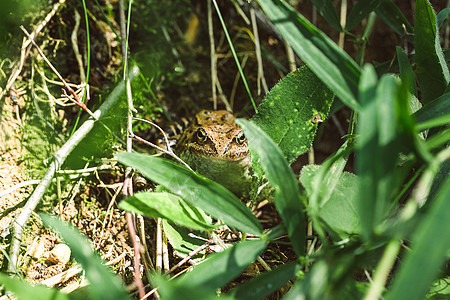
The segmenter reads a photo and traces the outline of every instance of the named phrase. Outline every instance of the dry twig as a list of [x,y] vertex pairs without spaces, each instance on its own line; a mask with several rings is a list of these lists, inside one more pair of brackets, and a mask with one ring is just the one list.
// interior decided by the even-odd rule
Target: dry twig
[[216,89],[217,71],[216,67],[217,61],[214,39],[213,27],[212,12],[211,1],[207,0],[208,20],[208,27],[210,46],[210,52],[211,74],[211,85],[212,93],[213,105],[213,109],[216,110],[217,108],[217,98]]
[[[23,228],[34,210],[43,196],[51,182],[56,172],[70,153],[78,144],[92,129],[97,119],[108,113],[111,108],[119,101],[121,95],[125,89],[125,85],[122,81],[112,92],[98,110],[94,112],[94,116],[88,119],[54,155],[46,174],[44,176],[30,197],[20,213],[15,220],[12,225],[13,230],[9,254],[13,266],[9,264],[8,269],[10,272],[14,272],[14,266],[17,265],[19,250]],[[129,73],[130,80],[134,80],[139,73],[139,68],[136,66],[131,69]]]
[[42,22],[38,24],[35,29],[31,34],[31,39],[24,38],[21,49],[21,55],[19,63],[15,65],[15,67],[12,72],[9,78],[6,86],[4,90],[0,94],[0,99],[2,99],[6,92],[8,92],[21,72],[26,59],[29,53],[30,48],[29,48],[31,41],[46,25],[50,20],[62,6],[62,5],[67,0],[59,0],[53,7],[53,8],[47,15]]
[[46,57],[45,55],[40,48],[35,42],[33,38],[23,26],[19,26],[22,30],[27,36],[31,41],[32,43],[36,48],[41,56],[54,73],[56,74],[59,79],[64,85],[67,90],[71,93],[74,98],[72,101],[86,111],[92,116],[93,115],[83,102],[81,100],[75,92],[67,83],[64,79],[59,73],[56,69]]

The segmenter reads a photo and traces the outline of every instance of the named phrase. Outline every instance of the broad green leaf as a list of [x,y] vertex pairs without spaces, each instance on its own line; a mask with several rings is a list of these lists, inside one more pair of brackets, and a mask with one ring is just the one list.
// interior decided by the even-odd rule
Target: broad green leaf
[[253,278],[247,282],[243,284],[232,290],[229,294],[233,296],[235,300],[236,299],[263,299],[280,288],[284,285],[295,276],[297,272],[301,271],[301,266],[297,263],[293,262],[282,265],[270,271],[265,272]]
[[322,163],[322,167],[315,173],[311,188],[311,192],[309,196],[309,211],[313,216],[317,215],[318,211],[330,198],[337,184],[347,162],[352,147],[349,144],[347,140],[337,152],[328,158]]
[[[81,299],[79,298],[73,297],[67,294],[61,293],[58,289],[54,288],[49,288],[42,285],[31,285],[30,283],[18,280],[11,277],[4,273],[0,273],[0,284],[8,291],[13,292],[17,299],[28,299],[51,300],[58,300],[77,299]],[[14,299],[14,297],[5,297],[5,299]]]
[[45,226],[50,227],[58,233],[71,248],[73,256],[79,264],[80,263],[90,283],[88,290],[93,299],[130,299],[118,277],[113,274],[108,268],[101,263],[101,258],[93,251],[89,242],[80,232],[73,227],[63,223],[62,221],[47,214],[41,213],[40,216]]
[[227,283],[235,278],[249,266],[265,250],[267,243],[261,240],[254,240],[252,241],[245,241],[237,243],[222,252],[213,254],[204,262],[194,267],[193,270],[187,273],[180,278],[179,281],[194,287],[203,288],[213,290],[225,286]]
[[251,120],[267,133],[278,146],[290,164],[300,155],[306,152],[311,146],[318,124],[327,117],[334,95],[314,74],[314,73],[305,66],[289,74],[278,82],[270,91],[258,108],[258,112]]
[[304,255],[306,242],[305,235],[305,226],[303,206],[300,196],[299,188],[293,172],[280,150],[269,136],[265,132],[250,121],[243,119],[239,119],[235,121],[243,130],[248,140],[250,151],[258,156],[262,167],[270,184],[275,189],[274,201],[277,210],[283,220],[285,225],[294,250],[299,257]]
[[[330,199],[338,183],[353,147],[353,145],[347,140],[336,153],[332,155],[324,161],[319,169],[314,174],[309,183],[310,187],[308,191],[308,213],[313,223],[314,229],[321,238],[325,238],[325,233],[322,228],[320,220],[320,211]],[[301,183],[306,187],[305,182]]]
[[417,97],[417,90],[416,83],[415,74],[409,61],[408,57],[404,51],[401,47],[397,46],[396,49],[398,60],[400,75],[400,77],[402,80],[408,87],[409,92],[416,97]]
[[121,209],[156,218],[161,218],[169,220],[179,225],[185,226],[189,228],[201,230],[208,230],[214,228],[205,216],[199,210],[185,202],[179,197],[169,193],[138,193],[120,202],[119,207]]
[[258,2],[265,13],[274,24],[299,57],[303,60],[322,82],[330,88],[346,105],[355,110],[359,110],[359,105],[357,101],[357,88],[360,75],[360,68],[353,59],[321,31],[314,26],[304,17],[283,1],[261,0]]
[[422,95],[422,103],[426,104],[443,94],[450,80],[450,75],[440,44],[439,37],[436,25],[436,17],[432,8],[428,0],[416,0],[415,25],[414,30],[416,71]]
[[240,200],[224,187],[192,171],[173,162],[157,157],[135,153],[122,153],[115,154],[119,162],[136,169],[142,174],[153,181],[160,184],[192,205],[197,206],[213,217],[221,220],[225,223],[242,231],[256,235],[261,235],[262,231],[261,225],[249,208],[244,205]]
[[448,7],[440,11],[437,16],[437,28],[440,29],[444,22],[448,17],[448,16],[450,13],[450,8]]
[[439,272],[439,268],[444,264],[450,248],[450,182],[448,176],[446,181],[432,203],[430,208],[425,214],[421,222],[413,234],[411,242],[411,250],[407,255],[405,259],[401,262],[400,269],[395,277],[391,290],[384,299],[423,299],[429,289],[431,284]]
[[[357,206],[358,188],[358,179],[356,175],[344,172],[339,174],[336,179],[336,184],[332,186],[331,194],[328,201],[325,202],[319,209],[318,216],[327,226],[331,232],[337,234],[342,239],[347,237],[350,235],[359,234],[361,230]],[[314,177],[323,166],[309,165],[302,168],[300,179],[300,181],[305,188],[308,195],[310,196],[313,191],[313,183]],[[324,181],[321,187],[323,190],[331,188]]]
[[332,1],[330,0],[311,0],[312,4],[313,3],[317,10],[328,23],[337,30],[341,32],[343,31],[342,27],[340,23],[339,17],[334,6]]
[[413,117],[417,123],[421,123],[432,120],[436,118],[444,116],[450,114],[450,92],[444,94],[431,102],[422,107],[422,108],[413,114]]
[[[392,0],[381,0],[380,5],[374,10],[379,18],[396,32],[398,35],[403,36],[408,33],[413,33],[414,29],[396,5]],[[410,35],[406,35],[406,39],[411,42],[414,42]]]
[[[193,232],[184,227],[180,227],[174,224],[170,223],[166,220],[162,221],[164,232],[174,250],[181,254],[188,255],[195,250],[199,250],[197,249],[206,243],[200,239],[191,237],[188,234]],[[206,239],[209,237],[203,232],[197,231],[193,233],[197,236],[200,236]],[[200,256],[204,254],[205,250],[199,252]],[[196,256],[192,257],[196,259]]]
[[346,22],[346,30],[350,31],[351,30],[357,25],[371,12],[379,6],[381,0],[359,0],[349,13]]

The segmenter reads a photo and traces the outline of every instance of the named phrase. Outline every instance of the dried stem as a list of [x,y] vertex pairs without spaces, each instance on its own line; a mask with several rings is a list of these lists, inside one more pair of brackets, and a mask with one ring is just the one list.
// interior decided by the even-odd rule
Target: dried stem
[[258,71],[257,92],[259,96],[261,93],[261,84],[264,91],[266,94],[268,91],[268,87],[265,79],[262,60],[260,43],[255,12],[255,10],[252,5],[250,8],[250,13],[254,38],[256,56],[258,65]]
[[[2,99],[5,94],[13,85],[15,81],[21,72],[26,59],[29,53],[30,47],[31,39],[24,38],[21,49],[21,55],[19,63],[15,66],[9,78],[6,86],[4,90],[0,94],[0,99]],[[38,24],[35,29],[31,34],[31,37],[34,38],[46,25],[50,20],[62,6],[62,5],[67,0],[59,0],[53,7],[53,8],[47,15],[42,22]]]
[[[112,92],[98,110],[94,112],[93,116],[84,122],[83,124],[61,148],[54,154],[47,172],[26,203],[21,212],[16,218],[12,225],[12,235],[9,253],[10,258],[13,265],[9,265],[7,269],[11,272],[14,272],[14,266],[17,265],[21,239],[23,228],[27,222],[31,214],[34,210],[45,193],[53,178],[56,172],[64,162],[68,155],[91,130],[94,126],[96,121],[102,116],[108,113],[111,108],[119,101],[121,95],[125,90],[125,83],[120,83]],[[139,73],[139,69],[135,65],[130,72],[130,79],[134,80]]]
[[216,65],[217,59],[216,55],[214,39],[213,26],[212,13],[211,0],[207,0],[208,22],[208,28],[210,45],[210,49],[211,71],[211,86],[213,102],[213,107],[215,111],[217,108],[217,99],[216,88],[217,72]]
[[[22,30],[27,36],[31,41],[34,46],[35,46],[42,57],[51,69],[57,76],[64,85],[67,90],[71,93],[75,100],[75,103],[83,109],[87,111],[89,111],[85,104],[81,102],[80,98],[78,96],[75,92],[67,83],[64,79],[59,73],[56,69],[46,57],[40,48],[35,42],[33,38],[22,25],[20,27]],[[92,113],[90,113],[91,115],[92,117]]]
[[143,119],[139,118],[135,118],[133,119],[148,123],[158,129],[163,135],[166,145],[167,149],[165,149],[154,144],[138,136],[133,134],[133,138],[150,146],[162,152],[171,156],[182,164],[187,168],[190,170],[192,170],[190,166],[187,164],[180,158],[174,153],[169,144],[167,134],[163,131],[161,127],[160,127],[156,124],[150,121]]
[[191,252],[176,265],[171,268],[167,273],[171,273],[179,267],[181,266],[188,261],[195,255],[207,248],[210,245],[208,241],[207,243],[204,244]]
[[84,70],[82,59],[82,57],[79,51],[77,35],[81,19],[80,15],[76,9],[74,9],[75,19],[75,25],[71,35],[72,47],[76,57],[80,72],[80,78],[82,83],[86,83],[86,76]]
[[[346,24],[347,12],[347,0],[342,0],[341,5],[340,17],[341,23],[342,28],[345,28]],[[339,39],[338,44],[341,49],[344,49],[345,37],[345,33],[343,30],[339,35]]]

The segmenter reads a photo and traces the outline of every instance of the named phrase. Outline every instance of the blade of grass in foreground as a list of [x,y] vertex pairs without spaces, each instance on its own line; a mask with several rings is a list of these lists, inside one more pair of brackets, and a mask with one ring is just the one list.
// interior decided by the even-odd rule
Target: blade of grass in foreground
[[402,263],[399,271],[394,281],[391,291],[386,297],[386,299],[423,299],[440,268],[445,261],[447,253],[450,248],[450,221],[450,179],[447,179],[434,201],[432,206],[415,232],[412,238],[411,251]]
[[88,290],[93,300],[94,299],[118,299],[130,299],[119,279],[112,272],[108,270],[106,266],[102,265],[100,257],[94,253],[89,243],[84,236],[83,236],[72,227],[63,223],[62,221],[47,214],[39,214],[45,226],[52,228],[58,232],[71,249],[74,257],[82,266],[86,273],[86,276],[90,283]]
[[408,87],[409,92],[416,97],[417,97],[417,93],[416,80],[414,72],[406,54],[402,48],[398,46],[397,45],[396,50],[398,60],[400,75],[400,77],[402,80]]
[[337,30],[341,32],[343,31],[337,12],[333,3],[331,0],[311,0],[318,11],[324,18],[327,22]]
[[[151,280],[154,285],[158,287],[162,299],[216,299],[216,290],[224,286],[240,274],[252,263],[253,263],[266,247],[267,243],[261,240],[255,240],[251,241],[245,241],[237,243],[221,252],[213,254],[204,261],[182,276],[179,279],[169,280],[156,273],[151,275]],[[235,299],[226,295],[221,295],[220,299]]]
[[149,193],[138,193],[126,199],[122,200],[119,204],[119,208],[121,209],[156,218],[162,218],[174,222],[175,224],[184,226],[192,229],[203,230],[209,230],[215,228],[215,226],[211,225],[202,213],[196,208],[191,206],[179,197],[169,193],[147,192]]
[[254,262],[259,255],[266,249],[267,243],[266,241],[258,240],[240,242],[227,249],[222,252],[214,254],[204,262],[194,267],[192,271],[186,274],[180,278],[180,281],[193,286],[202,286],[213,290],[225,286],[230,281],[236,277],[247,268],[250,264]]
[[379,5],[380,1],[381,0],[361,0],[357,2],[348,15],[346,23],[346,30],[349,31],[353,29],[357,25],[371,12]]
[[438,32],[436,25],[436,16],[428,0],[417,0],[416,2],[414,34],[415,48],[416,53],[415,57],[416,65],[416,71],[422,95],[422,103],[426,104],[436,98],[443,94],[450,80],[450,74],[440,45]]
[[413,114],[413,116],[417,123],[422,123],[427,121],[431,121],[436,118],[439,117],[450,114],[450,93],[446,93],[424,106],[419,110]]
[[[388,164],[393,164],[391,156],[389,162],[384,155],[386,151],[380,143],[381,135],[380,131],[383,115],[379,115],[379,110],[384,109],[382,94],[384,92],[388,94],[387,101],[392,101],[390,97],[394,95],[393,90],[393,78],[385,78],[383,87],[377,87],[378,80],[374,68],[370,65],[366,65],[363,70],[363,74],[360,83],[360,96],[362,108],[359,116],[358,131],[360,137],[357,142],[357,151],[356,166],[357,172],[360,177],[360,192],[364,191],[364,198],[361,193],[358,198],[358,207],[363,236],[368,240],[373,232],[375,224],[376,226],[384,216],[389,194],[387,194],[389,184],[381,185],[381,182],[385,182],[389,177],[389,169]],[[386,105],[386,117],[387,121],[394,114],[393,108]],[[387,122],[386,128],[385,133],[394,133],[391,122]],[[387,144],[388,138],[386,138],[385,144]],[[381,186],[376,186],[378,182]]]
[[287,263],[276,268],[270,271],[265,272],[255,277],[243,284],[232,290],[229,294],[234,296],[234,299],[263,299],[280,288],[293,278],[297,272],[301,270],[301,266],[294,262],[292,263]]
[[309,21],[283,1],[263,0],[259,0],[258,2],[265,13],[277,28],[296,53],[308,66],[316,75],[320,79],[339,97],[341,101],[354,110],[358,110],[360,106],[357,100],[358,87],[358,83],[361,71],[359,67],[353,59],[321,31],[311,24]]
[[142,174],[153,181],[160,184],[189,203],[200,208],[213,217],[221,220],[226,224],[236,228],[239,230],[256,235],[262,235],[262,226],[249,209],[235,196],[229,191],[221,185],[203,177],[173,162],[157,157],[142,154],[121,152],[116,155],[118,161],[137,170]]
[[274,142],[265,132],[250,121],[243,119],[239,119],[235,122],[240,125],[248,139],[251,152],[254,152],[260,159],[260,163],[266,175],[269,182],[275,191],[275,195],[274,200],[276,208],[284,222],[294,250],[299,257],[305,254],[306,237],[305,236],[305,226],[303,206],[297,181],[292,170],[289,166],[281,151]]
[[[3,273],[0,273],[0,281],[4,289],[13,292],[17,299],[29,299],[52,300],[66,300],[73,299],[67,294],[61,292],[55,288],[51,289],[42,285],[38,285],[34,286],[27,282],[21,281]],[[2,296],[6,299],[15,299],[14,297],[10,297],[8,296]]]
[[[378,17],[399,35],[406,38],[409,42],[414,43],[411,33],[413,33],[414,29],[400,10],[395,3],[391,0],[381,0],[379,6],[375,10]],[[360,0],[361,2],[366,0]]]

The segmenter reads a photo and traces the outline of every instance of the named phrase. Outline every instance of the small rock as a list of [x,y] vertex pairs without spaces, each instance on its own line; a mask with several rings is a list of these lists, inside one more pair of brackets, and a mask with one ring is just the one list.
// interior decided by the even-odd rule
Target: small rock
[[48,254],[47,260],[53,263],[57,264],[61,263],[61,264],[65,265],[69,262],[71,254],[71,251],[69,247],[65,244],[57,244]]

